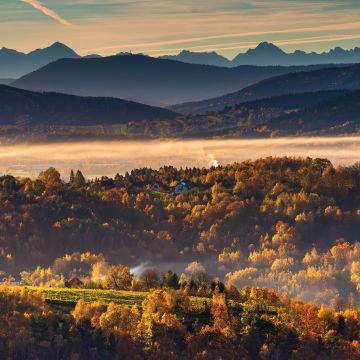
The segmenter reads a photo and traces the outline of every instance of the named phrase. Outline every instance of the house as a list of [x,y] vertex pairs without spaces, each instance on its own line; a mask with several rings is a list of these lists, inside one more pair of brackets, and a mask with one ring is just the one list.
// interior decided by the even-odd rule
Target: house
[[186,181],[181,181],[173,188],[171,194],[174,195],[178,195],[182,194],[186,192],[191,188],[191,184]]
[[157,182],[151,185],[151,191],[154,192],[158,192],[165,193],[169,191],[169,187],[166,185],[160,182]]
[[157,183],[156,183],[152,185],[151,191],[155,191],[155,192],[159,191],[160,187],[161,186]]
[[83,282],[78,278],[77,277],[73,277],[72,279],[65,281],[65,287],[70,288],[79,288],[83,286]]

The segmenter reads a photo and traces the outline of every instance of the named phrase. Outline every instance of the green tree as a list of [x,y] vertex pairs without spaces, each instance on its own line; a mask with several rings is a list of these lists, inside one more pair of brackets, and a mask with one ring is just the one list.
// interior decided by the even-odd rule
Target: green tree
[[73,169],[71,169],[70,176],[69,184],[70,182],[71,186],[74,182],[75,177]]
[[77,170],[76,174],[74,178],[73,185],[76,188],[80,188],[85,186],[86,185],[86,181],[85,178],[80,170]]

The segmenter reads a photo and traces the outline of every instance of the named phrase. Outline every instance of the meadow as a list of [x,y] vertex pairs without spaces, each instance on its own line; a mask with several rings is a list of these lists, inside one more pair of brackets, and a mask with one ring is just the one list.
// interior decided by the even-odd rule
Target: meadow
[[[130,291],[107,290],[99,289],[85,289],[63,288],[56,288],[42,287],[28,286],[25,288],[35,291],[40,291],[44,296],[47,303],[56,308],[73,308],[80,299],[82,299],[87,303],[101,301],[107,304],[111,302],[121,305],[133,306],[137,306],[141,307],[143,302],[149,293],[148,292]],[[204,307],[205,302],[210,304],[211,299],[203,297],[190,297],[190,301],[193,308],[200,309]]]

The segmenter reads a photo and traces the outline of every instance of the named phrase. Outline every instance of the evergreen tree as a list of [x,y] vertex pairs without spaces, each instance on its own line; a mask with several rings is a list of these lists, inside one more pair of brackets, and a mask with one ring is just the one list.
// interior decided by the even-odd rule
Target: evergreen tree
[[169,288],[178,289],[179,287],[179,282],[178,275],[170,270],[168,270],[164,273],[163,278],[162,287],[165,288]]
[[86,185],[86,181],[85,178],[80,170],[77,170],[73,183],[74,187],[76,188],[80,188],[85,186]]
[[71,169],[70,176],[69,184],[72,185],[74,182],[75,177],[73,169]]

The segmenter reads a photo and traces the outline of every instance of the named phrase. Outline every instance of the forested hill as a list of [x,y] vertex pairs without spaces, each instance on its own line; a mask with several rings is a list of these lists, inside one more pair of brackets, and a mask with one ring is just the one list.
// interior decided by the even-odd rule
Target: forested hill
[[308,133],[319,134],[353,134],[358,133],[360,126],[360,89],[359,91],[347,92],[332,98],[321,100],[315,105],[307,106],[300,110],[288,113],[273,119],[269,123],[269,127],[284,134]]
[[[233,107],[226,108],[222,111],[199,115],[180,116],[173,120],[135,122],[127,124],[122,127],[122,132],[117,134],[118,137],[135,138],[139,137],[146,138],[244,138],[284,136],[345,135],[357,134],[360,130],[360,91],[340,90],[302,93],[280,96],[242,103]],[[70,132],[63,128],[57,133],[67,137],[72,137]],[[96,138],[105,138],[101,133],[92,131],[92,136]]]
[[185,114],[203,113],[221,111],[224,107],[237,105],[244,102],[277,96],[298,93],[330,90],[345,89],[360,89],[360,64],[350,66],[327,68],[306,72],[292,73],[264,80],[256,84],[252,85],[237,92],[203,101],[181,104],[170,107],[173,110]]
[[130,121],[149,120],[173,119],[178,114],[168,110],[123,100],[112,98],[81,97],[56,93],[47,93],[33,92],[2,85],[0,85],[0,124],[5,125],[9,124],[14,125],[84,125],[97,125],[118,124],[125,123]]
[[196,100],[206,99],[232,92],[271,77],[297,71],[308,71],[324,67],[318,66],[281,67],[277,66],[268,67],[242,66],[234,68],[227,68],[212,66],[191,64],[168,60],[159,59],[138,55],[124,55],[102,58],[78,59],[62,59],[47,65],[42,68],[27,75],[14,82],[14,86],[30,90],[53,91],[84,96],[112,96],[157,105],[167,105]]
[[[33,180],[5,176],[0,178],[0,194],[3,205],[0,209],[1,229],[0,256],[0,270],[19,277],[19,272],[32,268],[41,283],[49,283],[64,272],[67,264],[70,272],[76,267],[72,260],[83,258],[79,253],[91,252],[84,258],[96,262],[122,263],[131,267],[145,263],[160,269],[170,263],[177,272],[183,271],[189,263],[196,261],[202,263],[201,272],[218,277],[230,285],[270,287],[308,301],[331,304],[339,296],[346,300],[351,295],[360,302],[360,245],[358,236],[360,229],[360,165],[335,168],[327,159],[268,158],[220,167],[178,169],[168,166],[155,170],[147,168],[137,169],[123,175],[87,181],[81,173],[71,174],[69,183],[62,181],[58,172],[52,167]],[[38,265],[48,270],[36,269]],[[79,268],[85,268],[77,261]]]

